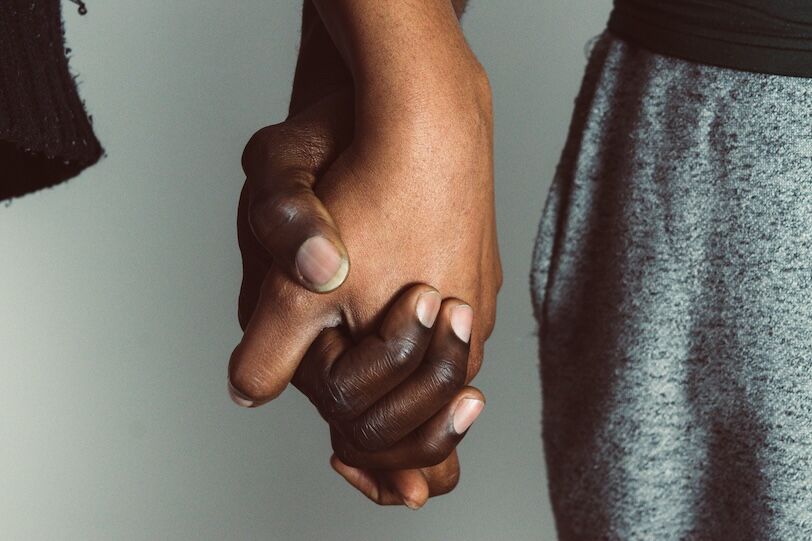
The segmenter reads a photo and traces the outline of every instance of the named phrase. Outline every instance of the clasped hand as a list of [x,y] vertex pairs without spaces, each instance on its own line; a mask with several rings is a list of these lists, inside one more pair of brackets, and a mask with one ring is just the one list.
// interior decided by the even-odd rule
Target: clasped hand
[[349,83],[303,101],[285,122],[259,130],[244,149],[243,166],[247,178],[238,207],[238,236],[244,265],[238,317],[245,332],[229,363],[229,389],[236,403],[253,408],[276,398],[290,381],[311,400],[329,425],[334,453],[330,464],[350,483],[377,503],[422,506],[429,497],[453,490],[460,475],[455,448],[484,405],[483,393],[467,385],[480,369],[484,342],[493,330],[496,294],[502,282],[494,221],[492,170],[492,124],[488,83],[476,66],[459,76],[449,71],[430,81],[432,92],[404,93],[377,101]]

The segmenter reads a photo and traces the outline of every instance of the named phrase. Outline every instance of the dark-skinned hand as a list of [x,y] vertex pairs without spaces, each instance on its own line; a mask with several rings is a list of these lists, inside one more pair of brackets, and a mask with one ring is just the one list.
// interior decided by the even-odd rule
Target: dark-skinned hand
[[[258,406],[280,394],[315,341],[319,342],[325,328],[340,326],[347,337],[359,343],[382,326],[383,317],[397,292],[409,284],[421,282],[434,284],[444,296],[465,299],[477,313],[467,340],[471,343],[465,381],[470,381],[479,369],[483,344],[493,328],[496,292],[502,282],[493,222],[490,95],[486,80],[456,33],[449,66],[432,65],[442,76],[429,96],[417,97],[387,95],[382,107],[364,107],[363,115],[354,114],[358,97],[341,58],[318,19],[311,17],[315,24],[306,25],[289,119],[258,131],[244,151],[243,166],[248,177],[240,199],[238,224],[244,271],[239,313],[245,336],[233,355],[229,368],[231,394],[240,405]],[[442,494],[455,484],[460,468],[454,451],[442,463],[427,468],[387,469],[352,469],[335,457],[331,463],[358,488],[378,487],[377,502],[392,503],[388,490],[404,495],[409,486],[423,486],[426,494]]]
[[[325,166],[331,162],[351,138],[352,103],[350,94],[345,90],[339,90],[304,108],[282,124],[266,129],[266,136],[273,138],[275,152],[279,153],[278,169],[283,172],[298,163],[309,167],[314,182]],[[427,498],[447,493],[455,487],[460,475],[460,465],[454,448],[440,463],[418,468],[412,466],[396,468],[391,461],[382,469],[379,462],[363,462],[351,459],[354,447],[348,445],[346,439],[335,438],[336,430],[331,428],[336,455],[330,460],[334,469],[356,488],[379,504],[407,504],[413,507],[422,506]],[[243,281],[239,300],[238,313],[241,326],[245,328],[256,307],[264,281],[275,262],[253,233],[249,219],[248,182],[241,196],[238,215],[238,235],[243,261]],[[329,327],[320,333],[305,355],[306,361],[297,368],[293,383],[301,389],[310,389],[305,393],[316,404],[320,399],[315,386],[304,387],[298,383],[303,367],[312,366],[318,358],[320,344],[335,344],[339,337],[344,348],[353,342],[345,327],[336,320],[336,327]],[[466,358],[454,373],[458,375],[460,366],[465,370],[463,384],[471,379],[471,371]],[[279,235],[302,225],[299,221],[280,225]],[[380,367],[382,359],[370,359],[372,352],[366,352],[368,367]],[[359,347],[370,344],[373,337],[381,335],[379,331],[359,340]],[[242,406],[256,406],[243,398],[232,391],[232,397]],[[444,404],[448,406],[459,401],[459,396],[446,397]],[[289,203],[300,208],[307,208],[300,197]],[[310,212],[318,214],[317,200],[307,196],[314,206]],[[277,198],[281,208],[286,206],[284,193]],[[411,351],[401,351],[398,355],[410,357]],[[395,427],[402,421],[389,417]],[[440,379],[450,376],[447,372],[436,377]],[[448,369],[448,365],[439,365],[439,369]],[[344,463],[340,457],[347,459],[351,464]],[[345,399],[354,398],[345,392]],[[311,224],[310,220],[303,220],[305,225]],[[409,342],[399,341],[405,347]],[[291,288],[302,287],[291,284]],[[444,306],[453,301],[446,300]]]
[[429,498],[452,490],[459,479],[459,465],[454,450],[484,406],[484,397],[478,389],[465,385],[472,313],[468,305],[456,299],[441,300],[439,293],[427,285],[415,285],[403,292],[389,309],[378,331],[366,336],[357,344],[340,328],[325,329],[311,346],[294,375],[293,384],[309,398],[330,426],[334,454],[330,463],[347,481],[378,504],[405,504],[413,508],[421,507]]

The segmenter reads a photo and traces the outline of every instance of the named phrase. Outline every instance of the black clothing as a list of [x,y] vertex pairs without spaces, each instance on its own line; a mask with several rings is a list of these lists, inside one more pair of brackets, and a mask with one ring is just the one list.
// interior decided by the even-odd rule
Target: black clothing
[[615,0],[608,27],[612,33],[634,44],[655,52],[696,62],[743,70],[793,76],[812,77],[812,0]]
[[50,186],[77,175],[85,168],[97,162],[103,151],[93,131],[69,68],[65,49],[60,4],[59,0],[0,0],[0,200],[16,197]]

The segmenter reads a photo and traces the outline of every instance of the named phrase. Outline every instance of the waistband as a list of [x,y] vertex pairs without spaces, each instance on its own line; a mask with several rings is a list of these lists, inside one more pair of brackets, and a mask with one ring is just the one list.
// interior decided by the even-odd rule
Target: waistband
[[[773,0],[769,3],[752,0],[748,3],[717,0],[616,0],[608,24],[609,31],[626,41],[655,52],[700,63],[748,71],[799,77],[812,77],[812,2],[804,2],[807,7],[800,7],[798,0]],[[758,8],[756,4],[765,4],[769,9]]]

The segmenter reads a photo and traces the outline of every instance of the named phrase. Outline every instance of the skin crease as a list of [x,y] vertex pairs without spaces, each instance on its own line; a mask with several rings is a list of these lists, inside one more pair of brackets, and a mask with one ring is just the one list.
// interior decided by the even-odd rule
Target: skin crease
[[[459,464],[455,450],[446,459],[435,466],[412,469],[395,468],[390,463],[387,470],[368,468],[356,454],[354,464],[364,469],[358,470],[350,468],[334,456],[330,461],[336,471],[371,499],[380,504],[403,504],[407,500],[411,507],[421,507],[429,497],[447,493],[455,487],[459,479]],[[302,109],[285,123],[271,129],[277,151],[287,158],[299,159],[299,150],[305,147],[315,169],[313,175],[317,177],[319,165],[330,161],[346,143],[342,138],[349,135],[346,125],[351,122],[352,100],[348,93],[337,91]],[[271,265],[266,252],[253,235],[247,219],[246,191],[244,191],[238,219],[238,230],[244,266],[244,277],[239,308],[241,325],[245,326],[257,303],[261,284]],[[294,377],[293,383],[314,402],[319,399],[315,391],[305,389],[300,378]],[[336,436],[336,431],[332,430],[334,447],[351,448]],[[375,356],[368,361],[360,362],[358,367],[374,366]],[[297,369],[297,377],[307,363],[303,362]],[[463,370],[467,373],[467,358]],[[326,330],[318,336],[326,335]],[[459,400],[460,394],[452,402]]]
[[[475,399],[484,405],[484,398],[479,390],[465,385],[467,369],[468,345],[454,330],[454,314],[467,306],[457,299],[441,300],[439,293],[424,284],[409,288],[397,298],[387,313],[379,331],[356,344],[339,328],[325,330],[306,353],[293,378],[294,385],[310,399],[330,426],[334,451],[344,464],[379,470],[405,470],[432,466],[445,461],[468,430],[464,427],[457,428],[457,412],[464,400]],[[416,308],[426,292],[431,296],[435,321],[429,327],[420,322]]]
[[[462,298],[474,308],[474,326],[465,381],[470,381],[480,368],[483,344],[493,328],[496,294],[502,282],[493,215],[491,104],[487,79],[465,43],[451,7],[447,2],[401,2],[396,9],[384,2],[315,2],[331,34],[317,30],[305,34],[313,47],[303,43],[291,107],[292,116],[287,122],[258,132],[246,149],[244,165],[248,179],[240,207],[240,239],[244,260],[244,281],[239,316],[247,332],[231,359],[230,379],[237,391],[259,403],[272,399],[284,389],[310,344],[326,326],[342,323],[356,341],[376,330],[395,293],[412,283],[432,283],[444,297]],[[283,249],[268,238],[304,239],[288,232],[291,223],[308,233],[321,232],[348,254],[352,267],[344,284],[332,293],[321,295],[304,290],[290,271],[291,248]],[[403,503],[402,493],[411,491],[418,501],[451,490],[460,476],[455,452],[434,468],[381,472],[348,469],[332,460],[336,471],[378,503]],[[293,205],[281,196],[267,206],[282,177],[298,177]],[[353,70],[331,68],[330,57],[344,60]],[[340,44],[338,49],[324,49],[330,37]],[[314,209],[311,187],[324,207]],[[316,69],[306,69],[308,56],[315,59]],[[275,213],[286,218],[260,223]]]

